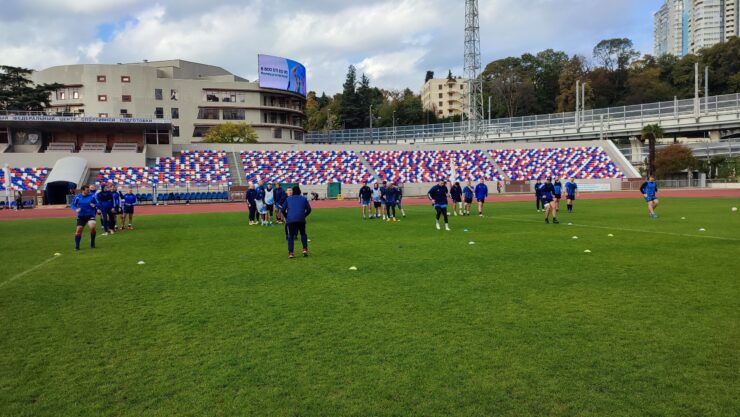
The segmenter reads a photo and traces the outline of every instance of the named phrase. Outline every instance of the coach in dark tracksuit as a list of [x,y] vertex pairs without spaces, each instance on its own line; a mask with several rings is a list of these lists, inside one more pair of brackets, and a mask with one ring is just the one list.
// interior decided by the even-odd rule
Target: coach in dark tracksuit
[[246,193],[246,200],[249,212],[249,225],[253,225],[258,223],[257,218],[257,201],[256,203],[257,196],[257,192],[255,189],[253,184],[250,184],[248,189]]
[[285,207],[283,213],[286,219],[286,225],[288,233],[287,237],[288,243],[289,258],[294,258],[294,241],[296,236],[300,233],[304,257],[308,256],[308,239],[306,233],[306,218],[311,214],[311,208],[309,202],[301,193],[301,189],[297,186],[293,188],[293,194],[286,199]]

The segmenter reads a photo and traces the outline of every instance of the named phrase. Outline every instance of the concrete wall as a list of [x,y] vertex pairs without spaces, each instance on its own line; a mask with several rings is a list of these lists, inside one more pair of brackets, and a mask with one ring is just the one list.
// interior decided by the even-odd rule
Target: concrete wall
[[144,153],[100,153],[86,152],[72,153],[50,152],[48,153],[0,153],[0,167],[6,163],[13,167],[43,167],[52,168],[58,159],[71,156],[76,156],[87,160],[89,168],[132,166],[146,166],[146,158]]

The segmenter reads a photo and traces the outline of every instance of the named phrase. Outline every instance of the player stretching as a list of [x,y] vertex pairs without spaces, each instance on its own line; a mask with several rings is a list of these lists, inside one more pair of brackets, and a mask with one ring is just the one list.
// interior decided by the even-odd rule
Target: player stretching
[[546,216],[544,222],[550,224],[549,218],[552,211],[553,224],[558,224],[559,222],[557,219],[557,205],[554,199],[554,193],[555,189],[552,183],[552,178],[547,176],[546,183],[542,185],[541,189],[542,199],[542,203],[545,209]]
[[461,216],[464,215],[462,203],[462,189],[459,182],[455,182],[453,186],[452,186],[450,190],[450,195],[453,203],[453,212],[454,216],[457,216],[459,211]]
[[95,197],[90,193],[89,186],[83,184],[81,194],[76,195],[70,207],[76,212],[77,218],[75,237],[75,251],[79,250],[81,238],[85,225],[87,225],[90,231],[90,242],[91,248],[95,248],[96,226],[95,218],[96,218],[97,207]]
[[478,203],[478,212],[480,217],[483,217],[483,207],[486,198],[488,194],[488,188],[484,181],[481,177],[479,184],[475,188],[475,193],[476,199]]
[[396,206],[398,198],[398,189],[395,185],[395,183],[391,183],[386,189],[386,194],[385,192],[386,200],[385,206],[386,208],[386,220],[396,222]]
[[565,186],[567,199],[567,209],[568,213],[572,213],[573,209],[573,203],[578,193],[578,187],[573,176],[566,182]]
[[655,178],[651,175],[646,182],[643,183],[640,188],[640,191],[643,195],[647,204],[649,214],[651,218],[659,218],[655,211],[659,204],[656,194],[658,190],[657,184],[655,182]]
[[468,180],[466,185],[463,189],[464,204],[463,209],[463,215],[470,215],[470,208],[472,204],[473,200],[474,193],[474,189],[470,180]]
[[373,192],[371,188],[369,187],[367,182],[364,182],[364,185],[360,188],[359,192],[359,196],[358,198],[361,205],[362,215],[364,221],[366,218],[366,210],[367,212],[367,217],[372,218],[372,214],[370,206],[372,198]]
[[437,230],[440,230],[440,224],[439,222],[440,216],[444,216],[445,230],[450,231],[448,223],[447,206],[448,201],[447,197],[449,193],[444,180],[440,180],[438,184],[432,187],[428,193],[429,199],[433,201],[436,212],[436,226]]
[[128,229],[133,231],[133,225],[134,207],[138,202],[136,195],[134,195],[132,189],[129,188],[128,192],[123,196],[123,206],[121,222],[121,230],[123,230],[125,225],[125,220],[128,215]]

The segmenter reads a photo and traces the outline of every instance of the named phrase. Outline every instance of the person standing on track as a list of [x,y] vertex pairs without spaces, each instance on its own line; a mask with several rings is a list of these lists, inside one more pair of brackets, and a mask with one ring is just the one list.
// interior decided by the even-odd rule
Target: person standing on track
[[82,192],[75,197],[72,202],[71,207],[76,213],[75,247],[75,251],[79,251],[82,233],[86,225],[90,231],[90,242],[91,248],[95,248],[96,226],[96,219],[97,206],[95,197],[90,192],[89,185],[82,185]]
[[358,195],[358,199],[361,206],[362,216],[363,220],[367,219],[366,218],[366,211],[367,213],[367,217],[372,217],[371,206],[373,193],[372,189],[368,185],[367,180],[360,189]]
[[485,183],[483,178],[481,178],[478,185],[475,188],[475,193],[476,199],[478,203],[478,212],[480,217],[483,217],[483,207],[485,203],[485,200],[488,194],[488,188]]
[[573,203],[578,193],[578,187],[573,176],[566,182],[565,186],[567,202],[567,209],[568,213],[572,213],[573,209]]
[[648,207],[649,215],[652,218],[658,218],[658,216],[655,212],[655,209],[658,207],[659,201],[657,197],[658,188],[654,176],[651,175],[640,187],[640,191],[643,195]]
[[470,215],[470,208],[472,204],[475,191],[471,181],[468,180],[466,185],[463,189],[464,204],[463,209],[463,215]]
[[453,186],[451,187],[450,191],[450,195],[452,200],[453,210],[453,215],[457,216],[459,211],[461,216],[464,215],[463,210],[462,200],[462,196],[463,192],[459,182],[455,182]]
[[538,213],[541,212],[540,206],[541,208],[542,193],[541,189],[543,185],[539,178],[537,178],[534,187],[535,196],[536,200],[536,208]]
[[450,231],[448,223],[447,207],[448,201],[447,197],[449,193],[444,180],[440,180],[439,183],[431,188],[427,195],[430,200],[433,201],[433,205],[436,211],[436,226],[437,230],[440,230],[440,225],[439,220],[442,215],[444,217],[445,229],[446,231]]
[[284,210],[284,215],[286,219],[286,225],[288,232],[288,256],[290,259],[294,258],[294,245],[295,237],[300,233],[304,257],[308,257],[308,240],[306,232],[306,218],[311,214],[311,207],[307,199],[302,195],[299,187],[295,185],[291,196],[287,198]]

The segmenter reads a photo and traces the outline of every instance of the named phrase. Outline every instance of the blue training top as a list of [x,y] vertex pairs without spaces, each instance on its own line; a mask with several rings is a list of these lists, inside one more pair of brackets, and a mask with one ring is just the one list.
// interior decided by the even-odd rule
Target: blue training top
[[286,219],[286,223],[300,223],[305,222],[306,218],[311,212],[311,207],[306,197],[299,195],[294,195],[287,198],[285,205],[284,212]]
[[472,199],[474,194],[473,188],[467,185],[463,188],[463,194],[466,199]]
[[435,205],[446,206],[448,202],[447,200],[448,190],[446,186],[434,185],[428,193],[428,197],[433,200]]
[[71,208],[76,211],[78,209],[80,210],[77,214],[78,217],[96,217],[97,207],[95,195],[89,194],[85,197],[82,193],[75,196],[75,197],[71,205]]
[[133,206],[137,204],[137,198],[135,194],[125,194],[123,197],[123,204],[125,207],[129,207]]
[[655,197],[656,194],[658,190],[657,185],[654,181],[650,181],[643,183],[640,189],[641,192],[649,197]]
[[565,183],[566,193],[569,195],[575,195],[575,193],[578,187],[576,183],[574,182],[569,182],[571,181]]
[[488,188],[485,183],[480,183],[475,187],[475,191],[476,199],[484,199],[488,194]]

